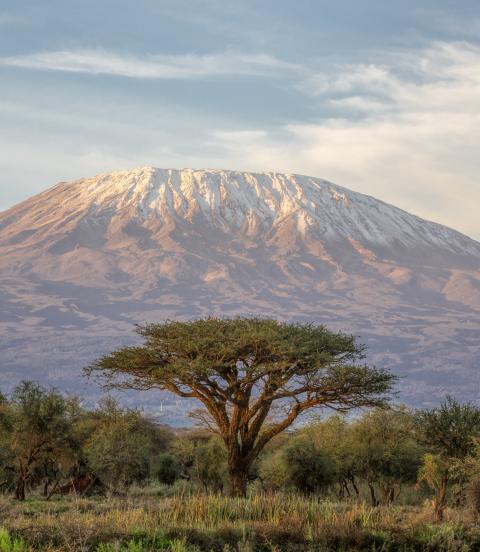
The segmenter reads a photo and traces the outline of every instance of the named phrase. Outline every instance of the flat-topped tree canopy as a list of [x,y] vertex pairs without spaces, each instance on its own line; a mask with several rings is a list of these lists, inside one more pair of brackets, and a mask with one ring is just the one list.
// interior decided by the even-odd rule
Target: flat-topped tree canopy
[[[230,319],[211,317],[187,322],[169,321],[164,323],[139,326],[136,331],[145,339],[141,346],[123,348],[99,359],[86,370],[89,375],[98,374],[107,388],[146,390],[156,388],[169,391],[182,397],[199,399],[205,410],[202,420],[221,436],[228,450],[230,478],[233,495],[245,495],[248,469],[269,440],[287,428],[306,410],[316,407],[328,407],[343,411],[360,407],[383,406],[388,400],[396,378],[388,371],[367,366],[364,362],[366,348],[357,344],[353,336],[332,332],[320,325],[280,322],[272,319],[239,317]],[[282,404],[282,414],[271,415],[274,404]]]

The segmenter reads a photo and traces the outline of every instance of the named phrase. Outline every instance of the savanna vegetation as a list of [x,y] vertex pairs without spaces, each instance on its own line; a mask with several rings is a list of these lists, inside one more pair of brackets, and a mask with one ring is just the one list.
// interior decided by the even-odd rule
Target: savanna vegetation
[[36,550],[134,551],[159,550],[326,550],[426,550],[466,551],[480,548],[480,409],[448,397],[440,406],[427,410],[414,410],[389,403],[394,376],[363,364],[363,350],[353,338],[315,326],[282,324],[269,320],[247,319],[223,320],[210,319],[188,323],[170,323],[139,328],[145,342],[138,347],[122,349],[98,360],[88,371],[99,375],[107,387],[138,389],[138,401],[141,405],[142,389],[166,389],[181,396],[198,399],[204,410],[192,412],[194,424],[187,428],[170,428],[140,409],[126,409],[108,395],[93,408],[86,408],[79,397],[68,397],[32,382],[22,382],[9,396],[0,396],[0,552]]

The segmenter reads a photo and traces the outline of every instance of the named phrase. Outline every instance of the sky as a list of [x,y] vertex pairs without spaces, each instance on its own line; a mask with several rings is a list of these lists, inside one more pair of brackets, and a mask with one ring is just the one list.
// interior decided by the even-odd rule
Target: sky
[[478,0],[361,0],[135,0],[0,0],[0,211],[56,183],[110,171],[150,165],[165,168],[218,168],[253,171],[274,171],[317,176],[383,200],[428,219],[453,227],[480,240],[480,5]]

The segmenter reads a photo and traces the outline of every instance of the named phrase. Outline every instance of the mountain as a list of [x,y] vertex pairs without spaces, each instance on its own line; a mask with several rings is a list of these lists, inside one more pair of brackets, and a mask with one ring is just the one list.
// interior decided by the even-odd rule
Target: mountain
[[267,173],[258,174],[216,170],[165,170],[148,167],[129,171],[116,172],[58,185],[0,214],[0,388],[6,388],[22,377],[32,377],[77,392],[86,385],[80,378],[81,367],[100,354],[134,340],[133,323],[207,315],[259,314],[291,320],[319,322],[358,335],[370,348],[370,360],[405,376],[401,384],[401,399],[412,404],[432,404],[447,392],[475,400],[480,389],[480,243],[444,226],[429,222],[378,200],[316,178],[289,174]]

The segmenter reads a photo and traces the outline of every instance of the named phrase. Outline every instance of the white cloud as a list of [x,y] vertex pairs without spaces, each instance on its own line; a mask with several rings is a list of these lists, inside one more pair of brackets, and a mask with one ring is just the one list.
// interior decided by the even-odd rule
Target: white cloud
[[131,55],[122,55],[106,51],[92,50],[67,50],[61,51],[41,52],[0,58],[0,65],[30,69],[83,73],[96,75],[101,74],[143,79],[194,79],[212,76],[227,75],[272,75],[279,71],[289,71],[297,69],[297,66],[266,54],[243,54],[229,51],[221,53],[202,55],[193,54],[179,55],[150,55],[142,57]]
[[345,106],[351,105],[356,109],[362,103],[373,116],[376,110],[384,111],[386,107],[406,111],[413,109],[428,110],[438,108],[442,110],[454,107],[456,102],[452,95],[456,88],[461,87],[463,94],[469,95],[469,101],[476,97],[480,83],[480,47],[467,43],[435,43],[430,47],[422,51],[391,54],[377,64],[351,64],[334,67],[331,71],[323,73],[314,73],[299,83],[298,89],[307,95]]
[[320,73],[314,73],[300,83],[299,88],[302,91],[313,96],[322,96],[328,94],[349,94],[356,91],[374,91],[379,92],[389,88],[391,84],[391,76],[386,68],[372,64],[364,64],[354,65],[350,64],[341,66],[337,71]]
[[[74,178],[108,170],[145,165],[169,166],[216,167],[255,171],[274,170],[319,176],[384,200],[424,217],[451,226],[480,240],[479,208],[480,204],[480,47],[465,43],[436,43],[421,51],[399,53],[366,63],[340,66],[318,74],[311,68],[309,79],[302,82],[298,102],[308,102],[311,112],[319,105],[329,118],[291,121],[282,125],[241,124],[237,115],[235,123],[224,115],[184,106],[161,105],[109,104],[108,110],[102,100],[95,108],[86,100],[72,112],[67,104],[52,101],[48,111],[40,101],[33,111],[16,99],[17,107],[0,103],[0,114],[11,126],[3,125],[4,137],[0,146],[0,156],[13,181],[35,182],[38,190],[57,180]],[[283,62],[267,57],[244,58],[227,52],[209,60],[186,56],[175,68],[183,78],[233,72],[226,59],[246,70],[284,71]],[[34,167],[31,176],[19,174],[22,166]],[[290,76],[304,76],[307,68]],[[194,73],[194,59],[200,62]]]
[[313,75],[301,87],[318,102],[335,108],[335,114],[324,120],[313,122],[292,122],[279,131],[272,131],[266,135],[250,133],[245,136],[222,134],[222,143],[228,156],[236,153],[237,163],[255,164],[259,167],[321,176],[346,186],[378,197],[425,217],[451,226],[480,239],[478,210],[480,206],[480,48],[466,43],[449,44],[438,43],[422,51],[398,56],[388,64],[384,59],[379,66],[371,65],[345,66],[330,74]]

